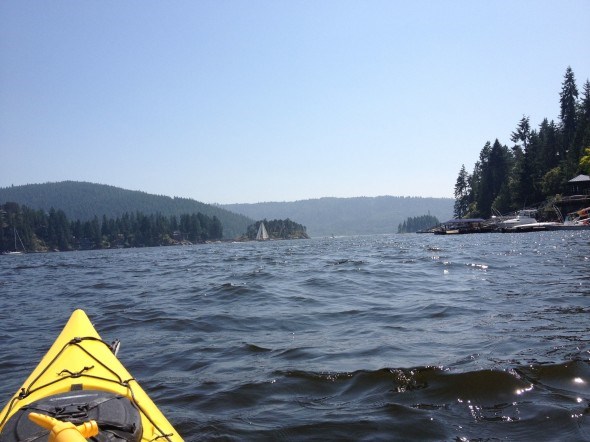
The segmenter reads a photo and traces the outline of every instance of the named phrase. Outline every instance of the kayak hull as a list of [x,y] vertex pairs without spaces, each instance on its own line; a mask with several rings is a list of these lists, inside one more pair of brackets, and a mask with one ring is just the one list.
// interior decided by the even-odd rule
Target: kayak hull
[[0,414],[0,439],[3,439],[3,431],[10,418],[24,408],[52,396],[74,391],[101,391],[127,398],[139,412],[141,418],[142,432],[141,441],[159,440],[182,441],[181,437],[143,389],[117,358],[107,343],[102,340],[83,310],[75,310],[62,331],[36,368],[32,372],[19,390],[11,399]]

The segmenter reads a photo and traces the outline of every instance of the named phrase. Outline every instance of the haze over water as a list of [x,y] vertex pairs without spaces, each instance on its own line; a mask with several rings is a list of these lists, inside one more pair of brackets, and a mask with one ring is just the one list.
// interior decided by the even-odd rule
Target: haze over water
[[0,353],[0,402],[6,403],[51,344],[75,308],[84,308],[104,340],[122,339],[119,357],[187,440],[590,440],[590,343],[590,231],[448,236],[418,235],[386,235],[288,241],[207,244],[196,246],[0,256],[0,337],[3,343]]

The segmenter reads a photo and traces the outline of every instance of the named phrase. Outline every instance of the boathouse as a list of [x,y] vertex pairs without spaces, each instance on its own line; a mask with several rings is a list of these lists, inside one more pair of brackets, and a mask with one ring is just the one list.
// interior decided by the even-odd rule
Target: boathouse
[[581,174],[568,181],[568,193],[571,195],[590,195],[590,176]]
[[560,196],[553,201],[553,205],[558,208],[563,216],[567,214],[590,206],[590,176],[581,174],[568,181],[567,186],[567,191],[564,196]]

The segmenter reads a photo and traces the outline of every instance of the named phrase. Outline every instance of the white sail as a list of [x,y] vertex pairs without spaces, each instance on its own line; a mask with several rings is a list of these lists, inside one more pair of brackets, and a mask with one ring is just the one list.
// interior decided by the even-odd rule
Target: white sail
[[261,222],[257,233],[256,240],[268,240],[269,238],[269,236],[265,227],[264,223]]

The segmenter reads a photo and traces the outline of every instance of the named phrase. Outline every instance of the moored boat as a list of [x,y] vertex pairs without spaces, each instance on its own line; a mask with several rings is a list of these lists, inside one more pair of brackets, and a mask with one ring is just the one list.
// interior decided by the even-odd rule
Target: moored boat
[[555,227],[554,230],[590,230],[590,207],[588,207],[572,212],[568,213],[562,223]]
[[75,426],[83,426],[94,421],[99,433],[91,440],[104,441],[118,440],[133,441],[165,440],[174,442],[183,440],[147,394],[116,357],[117,343],[109,344],[100,338],[84,311],[76,309],[62,331],[38,365],[0,413],[0,441],[47,440],[51,430],[31,421],[42,419],[28,415],[37,413],[48,416],[47,422],[71,423]]
[[533,209],[524,209],[517,212],[512,216],[502,216],[494,217],[497,227],[498,231],[509,231],[518,226],[523,225],[528,225],[537,223],[536,214],[537,211]]
[[501,232],[509,233],[522,232],[530,232],[552,230],[561,223],[550,221],[538,221],[536,217],[537,210],[533,209],[525,209],[518,211],[514,216],[502,217],[504,216],[494,217],[496,225],[496,229]]
[[512,226],[508,227],[502,227],[499,231],[506,233],[529,232],[542,231],[553,230],[557,229],[560,225],[560,223],[554,222],[532,222],[534,223],[522,224],[516,224]]
[[564,225],[575,226],[590,226],[590,207],[587,207],[580,210],[568,213],[564,221]]

